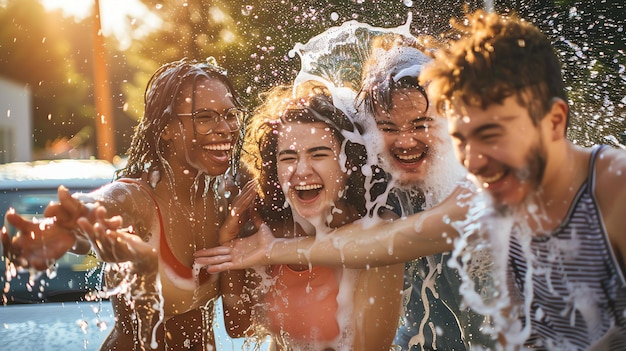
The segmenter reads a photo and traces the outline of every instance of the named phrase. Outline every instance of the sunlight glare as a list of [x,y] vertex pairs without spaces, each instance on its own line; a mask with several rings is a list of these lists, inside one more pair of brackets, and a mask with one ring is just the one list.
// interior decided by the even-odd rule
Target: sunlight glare
[[[118,39],[121,47],[127,47],[131,42],[132,37],[136,38],[142,36],[159,27],[162,21],[156,14],[152,12],[142,3],[138,0],[100,0],[100,9],[102,20],[102,29],[105,36],[113,35]],[[50,10],[60,9],[65,16],[72,17],[81,20],[91,15],[95,1],[83,0],[40,0],[45,9]]]

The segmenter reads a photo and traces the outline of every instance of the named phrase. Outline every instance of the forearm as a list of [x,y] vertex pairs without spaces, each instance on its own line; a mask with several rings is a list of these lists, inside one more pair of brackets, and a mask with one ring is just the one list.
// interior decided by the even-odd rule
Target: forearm
[[450,224],[454,219],[461,219],[466,211],[460,208],[455,210],[448,206],[433,209],[391,222],[382,222],[370,227],[365,227],[359,222],[344,226],[327,235],[319,235],[314,238],[305,238],[293,240],[285,240],[277,239],[268,250],[267,261],[272,264],[304,264],[336,266],[340,265],[351,268],[366,268],[370,266],[380,266],[409,261],[417,258],[451,250],[453,246],[453,238],[458,235],[456,231]]
[[233,270],[221,273],[220,281],[222,300],[224,311],[224,324],[230,337],[236,338],[240,337],[244,337],[251,324],[251,312],[255,300],[252,294],[254,292],[255,280],[250,276],[246,270]]

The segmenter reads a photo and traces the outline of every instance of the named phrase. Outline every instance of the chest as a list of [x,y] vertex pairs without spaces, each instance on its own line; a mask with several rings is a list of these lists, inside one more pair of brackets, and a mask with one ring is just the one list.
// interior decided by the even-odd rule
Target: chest
[[228,208],[212,198],[207,198],[190,205],[185,205],[170,199],[158,199],[154,213],[157,220],[153,221],[152,229],[153,237],[151,241],[157,246],[162,253],[169,250],[175,259],[187,267],[191,267],[193,263],[193,255],[198,250],[218,246],[218,232],[225,218],[224,209]]
[[582,197],[559,228],[548,235],[524,239],[523,229],[516,227],[511,238],[509,261],[511,270],[514,274],[517,286],[523,291],[523,287],[531,281],[525,278],[532,275],[534,302],[539,304],[548,301],[552,308],[560,301],[563,309],[570,305],[579,306],[594,301],[593,306],[601,306],[610,301],[615,301],[624,298],[624,283],[620,269],[607,235],[603,227],[600,215],[592,200]]

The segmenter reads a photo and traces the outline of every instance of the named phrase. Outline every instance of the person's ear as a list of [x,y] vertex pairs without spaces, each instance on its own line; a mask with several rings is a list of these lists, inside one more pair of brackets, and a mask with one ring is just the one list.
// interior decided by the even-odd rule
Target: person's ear
[[550,101],[551,105],[548,112],[548,116],[545,116],[548,120],[551,132],[552,140],[557,140],[565,137],[567,125],[567,119],[569,108],[566,102],[559,98],[555,98]]

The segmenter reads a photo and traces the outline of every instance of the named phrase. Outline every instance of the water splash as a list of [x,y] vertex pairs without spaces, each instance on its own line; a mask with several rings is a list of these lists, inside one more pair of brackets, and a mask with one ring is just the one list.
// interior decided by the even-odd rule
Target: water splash
[[349,116],[355,116],[354,100],[359,89],[362,75],[363,66],[370,54],[372,41],[377,37],[398,34],[411,36],[410,29],[413,14],[409,13],[405,24],[394,28],[375,27],[355,21],[348,21],[337,27],[332,27],[320,34],[310,39],[306,44],[296,43],[293,49],[289,52],[289,56],[294,58],[296,53],[300,58],[301,64],[300,70],[294,80],[294,85],[297,86],[311,80],[320,82],[330,89],[334,104]]

